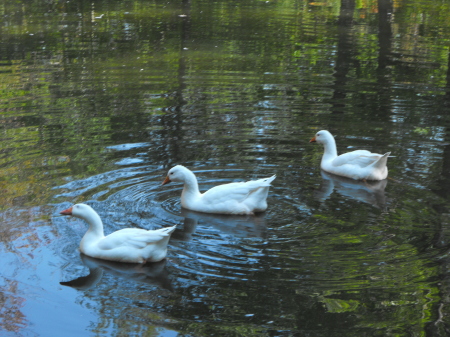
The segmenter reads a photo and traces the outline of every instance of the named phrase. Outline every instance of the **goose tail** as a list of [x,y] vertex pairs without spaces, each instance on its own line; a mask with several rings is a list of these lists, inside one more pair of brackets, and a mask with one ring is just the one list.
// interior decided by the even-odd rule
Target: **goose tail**
[[164,235],[169,235],[173,233],[175,230],[177,226],[178,225],[173,225],[175,226],[163,228],[159,229],[160,232],[166,234]]
[[271,182],[276,178],[276,175],[274,175],[268,178],[260,179],[260,180],[263,184],[263,186],[270,186]]
[[382,156],[375,162],[371,165],[375,168],[381,168],[386,166],[387,160],[391,152],[387,152]]

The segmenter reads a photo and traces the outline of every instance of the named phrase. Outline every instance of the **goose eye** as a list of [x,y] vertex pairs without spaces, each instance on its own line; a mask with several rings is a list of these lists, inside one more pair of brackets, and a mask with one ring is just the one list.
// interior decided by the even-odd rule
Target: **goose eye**
[[173,175],[175,173],[172,172],[169,174]]

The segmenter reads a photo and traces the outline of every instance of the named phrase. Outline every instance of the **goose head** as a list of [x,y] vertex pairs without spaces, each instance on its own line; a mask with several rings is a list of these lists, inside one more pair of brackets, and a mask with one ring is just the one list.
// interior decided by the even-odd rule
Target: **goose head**
[[165,179],[162,184],[163,185],[167,184],[171,182],[184,182],[186,181],[188,177],[187,176],[188,174],[192,174],[188,169],[181,165],[177,165],[170,169]]
[[322,130],[318,132],[317,132],[315,136],[310,140],[310,144],[312,142],[316,142],[322,144],[327,144],[331,142],[334,139],[330,132],[326,130]]
[[95,214],[97,214],[89,205],[83,204],[76,204],[71,207],[67,209],[60,212],[61,215],[69,215],[74,216],[78,218],[86,220],[91,217]]

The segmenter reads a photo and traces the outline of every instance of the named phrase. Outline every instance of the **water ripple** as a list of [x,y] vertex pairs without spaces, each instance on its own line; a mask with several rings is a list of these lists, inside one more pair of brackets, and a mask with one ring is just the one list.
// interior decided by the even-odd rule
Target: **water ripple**
[[[290,283],[300,279],[341,287],[349,283],[358,281],[361,287],[366,287],[367,279],[373,282],[383,273],[386,266],[376,264],[386,255],[387,264],[399,267],[398,263],[387,258],[394,253],[412,257],[410,263],[406,257],[402,262],[406,265],[415,261],[409,244],[402,248],[398,245],[381,247],[384,234],[390,243],[389,228],[384,228],[382,222],[390,214],[388,210],[381,210],[371,203],[358,199],[352,189],[347,188],[345,193],[337,189],[338,182],[333,183],[339,193],[332,193],[333,189],[328,187],[326,197],[317,198],[318,190],[305,189],[305,184],[290,172],[279,174],[283,178],[275,182],[269,193],[269,208],[267,212],[254,216],[242,216],[207,214],[190,211],[181,207],[180,199],[182,184],[160,185],[168,169],[150,165],[123,168],[85,179],[72,181],[56,188],[65,191],[57,196],[77,200],[85,200],[94,207],[103,219],[107,233],[126,227],[154,229],[176,224],[177,228],[170,241],[168,258],[179,282],[199,280],[204,277],[227,280],[257,280],[267,277]],[[233,167],[198,166],[197,173],[201,191],[223,183],[241,180],[244,170]],[[344,221],[325,215],[340,209],[339,214],[354,214],[352,203],[360,202],[359,210],[365,212],[364,220],[372,223],[374,233],[361,235],[357,233],[349,234],[336,228],[340,226],[362,226],[355,222]],[[86,229],[85,224],[77,219],[69,220],[77,224],[69,229],[58,226],[63,234],[57,254],[66,256],[66,260],[73,259],[79,241]],[[259,172],[257,176],[265,176],[267,172]],[[267,171],[273,172],[273,167],[266,167]],[[322,184],[330,181],[322,177]],[[335,255],[329,257],[331,250]]]

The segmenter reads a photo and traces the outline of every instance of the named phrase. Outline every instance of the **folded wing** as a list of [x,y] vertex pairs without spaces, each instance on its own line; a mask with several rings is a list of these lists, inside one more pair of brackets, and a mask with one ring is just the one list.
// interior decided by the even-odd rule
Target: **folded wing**
[[364,150],[357,150],[355,151],[349,152],[341,155],[335,158],[332,162],[333,166],[337,167],[348,164],[349,165],[355,165],[361,167],[365,167],[371,165],[382,157],[382,155],[374,153]]
[[271,182],[275,179],[275,174],[273,177],[267,178],[252,181],[233,183],[225,184],[214,187],[203,194],[202,197],[203,202],[210,204],[216,204],[221,203],[228,202],[232,200],[240,203],[250,196],[249,195],[258,190],[265,187],[269,187]]
[[153,243],[157,243],[171,234],[176,227],[169,227],[156,230],[146,230],[134,228],[129,228],[120,230],[113,233],[107,236],[98,243],[98,247],[104,250],[108,250],[124,246],[132,248],[140,249],[144,248],[148,245]]

